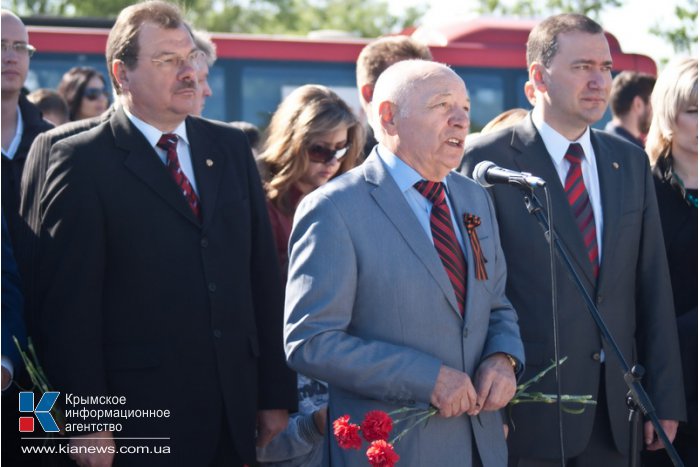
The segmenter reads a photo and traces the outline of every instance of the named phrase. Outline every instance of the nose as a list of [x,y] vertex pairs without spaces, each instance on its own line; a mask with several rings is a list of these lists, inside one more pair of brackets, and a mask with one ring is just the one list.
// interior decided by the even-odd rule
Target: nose
[[464,129],[469,127],[470,121],[469,112],[460,107],[456,107],[451,116],[449,123],[453,126]]
[[178,79],[182,81],[192,81],[196,87],[199,87],[197,78],[196,73],[197,73],[197,69],[192,63],[188,61],[184,61],[181,66],[178,72]]
[[588,85],[592,89],[596,89],[596,90],[605,88],[607,79],[610,75],[609,71],[593,70],[590,77]]

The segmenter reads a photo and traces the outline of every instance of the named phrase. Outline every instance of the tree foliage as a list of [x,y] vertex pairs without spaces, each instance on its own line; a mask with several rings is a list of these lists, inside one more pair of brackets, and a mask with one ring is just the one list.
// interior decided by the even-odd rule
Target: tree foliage
[[687,0],[686,5],[676,5],[675,10],[677,21],[675,25],[661,25],[658,21],[650,32],[655,35],[671,43],[676,53],[686,53],[690,54],[697,50],[698,36],[697,28],[698,4],[698,0]]
[[479,0],[479,12],[482,13],[533,17],[537,16],[541,17],[561,13],[580,13],[588,16],[594,19],[599,19],[602,10],[611,7],[618,7],[622,5],[622,0],[515,0],[511,1],[497,0]]
[[[415,23],[427,11],[427,6],[407,8],[400,16],[390,14],[387,0],[183,0],[182,5],[187,12],[187,17],[198,28],[219,32],[282,34],[306,34],[311,31],[325,29],[343,31],[361,37],[373,37],[400,30]],[[134,1],[132,0],[2,0],[3,7],[8,8],[23,16],[36,15],[52,15],[86,17],[116,17],[120,10]]]

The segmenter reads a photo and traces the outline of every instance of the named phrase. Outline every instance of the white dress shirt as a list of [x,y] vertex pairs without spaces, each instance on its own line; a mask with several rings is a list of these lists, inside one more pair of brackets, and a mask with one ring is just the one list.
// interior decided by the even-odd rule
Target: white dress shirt
[[595,222],[599,264],[602,260],[603,248],[603,216],[600,189],[595,155],[590,138],[590,128],[587,128],[583,135],[575,141],[570,141],[547,124],[540,116],[533,112],[532,117],[533,123],[541,136],[563,186],[565,185],[566,176],[571,165],[565,156],[570,144],[579,143],[583,149],[585,156],[581,164],[583,179],[593,211]]
[[[177,153],[182,172],[185,174],[195,193],[199,196],[191,158],[190,147],[187,135],[185,120],[171,133],[178,135]],[[157,144],[163,134],[163,132],[133,115],[124,106],[124,111],[129,119],[144,136],[153,148],[163,164],[167,165],[167,156],[166,151],[157,146]]]

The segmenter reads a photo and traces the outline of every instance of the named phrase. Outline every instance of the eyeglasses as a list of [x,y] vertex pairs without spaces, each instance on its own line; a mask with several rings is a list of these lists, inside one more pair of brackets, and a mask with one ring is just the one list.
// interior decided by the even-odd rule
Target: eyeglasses
[[348,148],[347,146],[343,148],[339,149],[332,149],[328,148],[318,145],[312,145],[308,150],[308,154],[310,161],[314,162],[319,163],[327,164],[334,160],[340,161],[346,154]]
[[0,45],[2,53],[7,53],[12,49],[16,54],[31,57],[36,51],[35,47],[27,43],[23,42],[16,42],[10,43],[6,41],[1,41]]
[[108,97],[108,93],[104,88],[100,88],[90,87],[91,88],[86,88],[84,92],[83,97],[91,101],[98,100],[101,96]]
[[186,63],[191,66],[196,70],[198,70],[204,66],[206,57],[203,51],[199,50],[190,52],[186,58],[174,53],[169,53],[161,55],[159,58],[151,58],[151,60],[156,66],[165,71],[173,71],[180,70]]

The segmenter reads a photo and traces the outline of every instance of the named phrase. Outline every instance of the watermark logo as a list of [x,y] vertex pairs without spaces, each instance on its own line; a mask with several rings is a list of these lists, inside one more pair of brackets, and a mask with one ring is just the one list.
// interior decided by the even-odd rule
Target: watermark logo
[[33,413],[33,416],[19,416],[19,432],[34,432],[34,417],[38,420],[44,432],[59,432],[59,427],[50,412],[59,396],[60,392],[56,391],[48,391],[43,394],[36,406],[34,404],[34,393],[30,391],[23,391],[19,393],[19,412],[24,413]]

